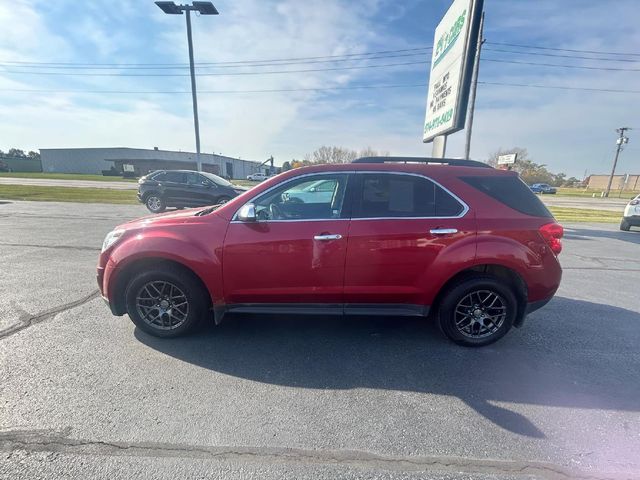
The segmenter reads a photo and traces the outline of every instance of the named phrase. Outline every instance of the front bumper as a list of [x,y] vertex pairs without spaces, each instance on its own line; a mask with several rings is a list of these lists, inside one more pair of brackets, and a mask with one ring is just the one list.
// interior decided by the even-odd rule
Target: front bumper
[[633,215],[631,216],[626,217],[628,216],[623,217],[624,221],[626,222],[631,226],[640,226],[640,215]]

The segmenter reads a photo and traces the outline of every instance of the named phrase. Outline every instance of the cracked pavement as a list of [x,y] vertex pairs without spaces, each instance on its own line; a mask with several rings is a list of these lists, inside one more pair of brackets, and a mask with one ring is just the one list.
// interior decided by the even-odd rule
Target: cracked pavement
[[17,202],[0,205],[0,421],[0,478],[349,478],[640,478],[640,298],[638,291],[640,232],[618,232],[613,225],[569,225],[561,259],[566,272],[557,298],[497,344],[483,349],[463,349],[445,341],[433,325],[416,319],[306,318],[263,316],[234,316],[222,325],[179,340],[156,340],[135,329],[127,317],[114,318],[96,295],[95,264],[103,236],[118,223],[146,213],[141,206],[92,205]]

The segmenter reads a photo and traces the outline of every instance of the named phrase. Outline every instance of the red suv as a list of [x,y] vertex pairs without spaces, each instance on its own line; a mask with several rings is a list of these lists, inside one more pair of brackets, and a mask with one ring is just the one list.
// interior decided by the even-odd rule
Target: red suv
[[174,337],[193,329],[201,321],[212,317],[217,325],[227,313],[332,314],[407,316],[434,316],[445,335],[458,344],[475,346],[486,345],[502,337],[513,326],[521,326],[526,315],[548,303],[560,284],[561,268],[557,258],[564,230],[515,172],[496,170],[480,162],[442,159],[377,157],[359,159],[350,164],[324,165],[292,170],[270,179],[223,205],[144,218],[121,225],[106,236],[98,266],[98,285],[114,316],[127,313],[140,329],[159,337]]

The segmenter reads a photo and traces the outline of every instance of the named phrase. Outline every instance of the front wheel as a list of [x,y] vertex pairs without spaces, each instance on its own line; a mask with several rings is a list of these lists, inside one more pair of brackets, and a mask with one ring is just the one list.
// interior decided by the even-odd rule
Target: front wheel
[[490,344],[502,338],[512,326],[517,314],[517,301],[512,290],[499,279],[488,275],[480,275],[467,278],[454,285],[445,293],[439,306],[438,319],[440,328],[448,338],[459,345],[468,346],[482,346]]
[[628,221],[623,218],[620,224],[620,230],[625,231],[629,231],[630,229],[630,225]]
[[125,293],[127,312],[131,319],[138,328],[152,335],[159,337],[176,337],[193,330],[206,315],[209,295],[195,277],[188,272],[168,267],[157,267],[151,270],[141,272],[130,280]]
[[155,194],[151,194],[145,199],[145,204],[149,211],[153,213],[159,213],[163,212],[166,208],[166,204],[164,200],[159,195]]

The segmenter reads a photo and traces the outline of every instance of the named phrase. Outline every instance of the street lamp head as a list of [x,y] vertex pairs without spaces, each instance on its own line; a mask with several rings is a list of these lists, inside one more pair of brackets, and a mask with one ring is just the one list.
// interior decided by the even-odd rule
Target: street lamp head
[[193,1],[192,4],[194,9],[198,11],[202,15],[218,15],[219,13],[215,7],[212,2],[206,1]]
[[156,1],[155,3],[164,13],[169,14],[174,14],[181,15],[183,12],[181,8],[172,1]]

